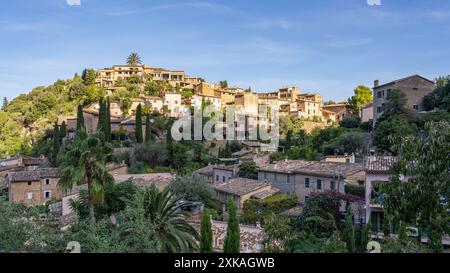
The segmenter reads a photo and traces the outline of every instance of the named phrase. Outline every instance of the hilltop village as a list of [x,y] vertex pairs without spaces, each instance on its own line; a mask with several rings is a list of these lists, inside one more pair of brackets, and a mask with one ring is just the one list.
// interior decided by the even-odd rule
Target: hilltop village
[[[448,206],[448,194],[443,189],[448,186],[448,156],[436,157],[434,153],[449,151],[449,77],[441,77],[434,80],[414,75],[384,83],[375,80],[371,88],[363,85],[355,87],[354,96],[343,102],[325,101],[320,93],[305,93],[298,87],[285,87],[269,92],[254,92],[251,88],[231,87],[226,80],[214,84],[199,77],[188,76],[184,71],[170,70],[143,65],[137,53],[132,53],[125,64],[97,70],[89,69],[69,80],[60,80],[48,87],[40,87],[9,102],[5,98],[0,117],[0,124],[9,130],[1,134],[0,159],[1,219],[2,212],[19,213],[14,208],[22,208],[28,215],[19,222],[9,221],[11,225],[25,225],[40,219],[29,232],[45,232],[63,240],[40,249],[32,244],[22,244],[21,251],[63,251],[65,241],[83,241],[85,252],[246,252],[365,252],[368,240],[375,240],[395,253],[409,247],[408,251],[441,251],[450,245],[449,233],[415,214],[399,218],[396,209],[425,210],[424,204],[396,203],[396,194],[410,190],[395,182],[416,183],[430,194],[438,194],[436,203],[427,205],[430,210],[443,215],[442,207]],[[172,124],[183,115],[209,105],[220,111],[226,106],[239,107],[244,115],[244,139],[225,141],[189,140],[173,141],[170,130]],[[271,152],[262,149],[264,140],[248,138],[248,131],[263,124],[257,112],[261,104],[276,110],[279,116],[280,145]],[[424,170],[429,167],[427,157],[439,161],[432,178]],[[151,218],[153,209],[160,209],[167,222]],[[143,233],[119,232],[123,224]],[[429,189],[425,187],[426,179],[441,181]],[[93,237],[83,236],[82,230],[93,228]],[[29,234],[18,235],[17,240],[29,241]],[[214,118],[206,115],[204,122]],[[176,226],[170,219],[180,221]]]

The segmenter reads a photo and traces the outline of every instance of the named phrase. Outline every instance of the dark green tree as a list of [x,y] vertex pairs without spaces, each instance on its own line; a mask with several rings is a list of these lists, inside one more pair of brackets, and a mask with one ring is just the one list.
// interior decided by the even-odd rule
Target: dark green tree
[[85,85],[93,85],[95,83],[96,75],[96,71],[93,69],[84,69],[82,73],[82,79]]
[[287,133],[286,138],[285,151],[291,150],[290,149],[292,146],[293,145],[292,140],[292,134],[293,134],[292,130],[289,130]]
[[106,108],[106,118],[105,116],[106,122],[106,131],[105,129],[106,135],[106,139],[107,141],[111,141],[111,120],[110,103],[110,99],[111,98],[107,97]]
[[348,252],[351,253],[355,253],[356,251],[355,238],[355,233],[353,219],[353,213],[351,208],[348,204],[347,209],[347,215],[346,213],[344,228],[342,232],[342,240],[346,243]]
[[236,206],[232,198],[228,198],[227,203],[228,221],[227,232],[224,243],[224,253],[240,253],[240,227],[238,217],[237,218]]
[[7,97],[4,97],[3,100],[3,102],[1,110],[5,111],[8,105],[8,101]]
[[239,177],[241,177],[251,179],[258,179],[258,169],[256,163],[253,161],[243,162],[239,167],[239,171],[238,173]]
[[135,122],[135,134],[136,142],[139,143],[143,143],[143,139],[142,122],[142,107],[140,103],[137,107],[136,111]]
[[61,139],[65,138],[67,135],[67,127],[65,121],[63,121],[61,125],[59,130],[59,134]]
[[59,127],[57,123],[58,122],[55,122],[53,132],[52,152],[51,157],[51,162],[53,166],[57,166],[57,159],[61,143],[61,140],[59,132]]
[[205,209],[202,215],[200,232],[201,237],[200,240],[200,251],[203,253],[212,253],[213,251],[213,247],[212,242],[213,244],[213,238],[211,221],[211,217],[209,211]]
[[399,137],[411,135],[415,135],[419,129],[416,124],[417,120],[416,115],[407,106],[407,97],[401,90],[393,90],[388,93],[386,102],[384,106],[383,113],[381,117],[377,121],[374,128],[374,143],[377,147],[388,151],[396,155],[395,142],[392,141],[392,137],[398,136]]
[[151,121],[150,123],[151,117],[149,113],[146,117],[145,126],[145,142],[148,143],[152,142],[154,140],[153,137],[151,125]]
[[99,117],[97,129],[102,135],[102,139],[105,140],[107,135],[107,116],[106,118],[107,113],[106,106],[106,102],[102,99],[100,99],[99,106]]
[[174,160],[174,147],[173,140],[171,132],[171,128],[173,123],[172,121],[169,121],[169,123],[167,127],[166,141],[166,145],[168,156],[168,162],[173,162]]
[[81,104],[77,106],[77,129],[76,127],[77,133],[80,131],[85,129],[84,120],[83,112],[83,108]]
[[220,80],[219,85],[222,89],[224,89],[228,88],[228,84],[227,80],[223,80],[225,81],[221,81]]

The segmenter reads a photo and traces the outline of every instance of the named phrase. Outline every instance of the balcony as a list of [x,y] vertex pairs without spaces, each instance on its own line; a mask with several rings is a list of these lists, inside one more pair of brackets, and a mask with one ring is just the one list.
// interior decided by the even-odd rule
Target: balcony
[[385,193],[381,191],[379,183],[374,183],[371,191],[370,198],[370,206],[373,208],[383,208],[382,204],[385,196]]

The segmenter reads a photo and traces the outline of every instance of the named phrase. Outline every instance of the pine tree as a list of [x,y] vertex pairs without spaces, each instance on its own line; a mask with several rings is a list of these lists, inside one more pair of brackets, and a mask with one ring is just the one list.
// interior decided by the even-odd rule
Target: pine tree
[[145,128],[145,142],[148,143],[152,142],[153,141],[153,137],[151,129],[150,115],[149,113],[146,117]]
[[344,228],[342,236],[343,241],[346,243],[348,252],[350,253],[354,253],[356,252],[355,239],[355,234],[353,220],[353,213],[351,208],[348,204],[347,208],[347,212],[345,220]]
[[202,215],[201,224],[201,231],[200,229],[201,236],[200,245],[200,249],[202,253],[212,253],[213,249],[212,243],[213,239],[212,228],[211,221],[211,217],[209,211],[205,209]]
[[59,132],[60,139],[62,139],[66,137],[67,135],[67,127],[65,121],[63,121],[60,127]]
[[77,112],[77,126],[76,131],[79,132],[85,129],[84,121],[83,110],[82,105],[78,105]]
[[140,103],[137,107],[136,111],[135,124],[135,132],[136,142],[138,143],[142,143],[143,141],[142,122],[142,107]]
[[51,161],[52,165],[56,167],[57,165],[57,157],[59,152],[60,144],[60,140],[59,127],[56,121],[55,123],[53,133],[53,144],[52,148]]
[[240,229],[239,222],[237,216],[236,207],[234,202],[232,198],[229,198],[227,202],[228,218],[228,223],[227,232],[224,243],[224,253],[239,253],[240,251]]
[[106,106],[106,139],[107,141],[111,141],[111,121],[110,104],[110,99],[108,96]]

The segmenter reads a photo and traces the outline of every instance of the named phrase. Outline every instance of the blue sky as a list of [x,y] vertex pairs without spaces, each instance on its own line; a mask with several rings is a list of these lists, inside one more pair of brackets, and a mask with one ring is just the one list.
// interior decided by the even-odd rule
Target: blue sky
[[450,0],[382,0],[382,6],[369,6],[365,0],[281,0],[273,1],[251,0],[127,0],[81,0],[81,6],[68,6],[65,0],[17,0],[1,2],[0,15],[0,97],[6,96],[11,99],[21,93],[27,92],[35,86],[52,84],[56,79],[69,78],[86,67],[101,68],[123,63],[130,51],[137,51],[147,65],[184,70],[191,76],[200,76],[214,83],[225,79],[233,86],[250,87],[259,92],[275,90],[281,87],[296,85],[304,92],[321,92],[326,99],[342,100],[352,95],[353,89],[358,84],[372,85],[375,79],[385,82],[413,74],[419,74],[432,79],[440,75],[450,74]]

